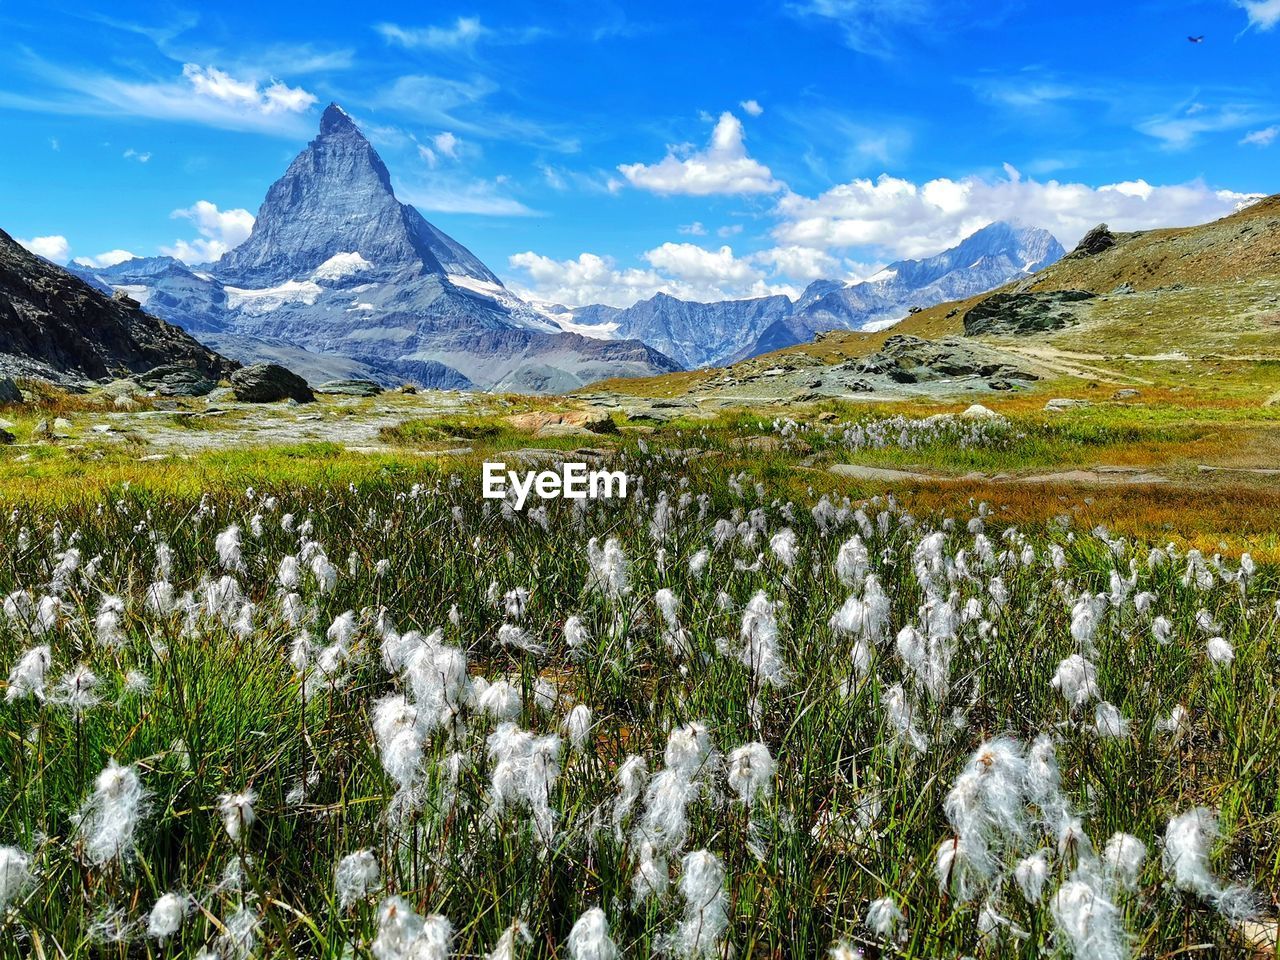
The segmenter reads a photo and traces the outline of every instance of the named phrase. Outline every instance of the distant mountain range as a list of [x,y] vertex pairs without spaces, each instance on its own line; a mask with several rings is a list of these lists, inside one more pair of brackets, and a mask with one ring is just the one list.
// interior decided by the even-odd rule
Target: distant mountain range
[[758,354],[810,341],[817,333],[835,329],[854,330],[878,329],[904,318],[912,308],[923,308],[985,292],[1012,280],[1025,277],[1059,260],[1065,251],[1049,231],[997,221],[971,235],[955,247],[928,259],[896,261],[864,282],[814,281],[795,302],[784,296],[706,303],[682,301],[662,293],[625,309],[599,305],[574,309],[558,308],[585,333],[640,339],[688,368],[723,365]]
[[269,189],[248,239],[214,263],[193,267],[170,257],[135,258],[107,268],[70,268],[104,292],[123,291],[154,315],[178,325],[224,355],[246,363],[268,360],[288,366],[312,381],[363,376],[387,384],[409,381],[428,387],[493,389],[517,392],[562,392],[605,377],[644,376],[729,362],[809,340],[820,331],[876,328],[900,319],[913,309],[989,290],[1055,262],[1064,252],[1049,232],[1030,227],[995,222],[941,255],[895,263],[864,282],[816,281],[795,301],[783,296],[706,303],[683,301],[662,293],[627,308],[596,305],[572,308],[529,303],[512,293],[475,255],[395,197],[389,172],[371,144],[337,105],[327,107],[317,134]]

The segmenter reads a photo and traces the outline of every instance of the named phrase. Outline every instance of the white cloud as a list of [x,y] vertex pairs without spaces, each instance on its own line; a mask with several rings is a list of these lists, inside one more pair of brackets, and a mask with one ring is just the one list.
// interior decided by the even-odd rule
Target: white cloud
[[1264,114],[1255,108],[1247,105],[1229,105],[1211,108],[1201,103],[1193,103],[1180,112],[1150,119],[1138,124],[1139,131],[1162,141],[1164,145],[1172,149],[1184,149],[1192,146],[1201,135],[1241,129],[1266,118]]
[[458,17],[450,27],[405,27],[392,23],[379,23],[373,28],[388,42],[408,48],[448,49],[472,47],[479,40],[492,32],[476,17]]
[[733,224],[719,227],[716,232],[720,238],[726,238],[737,235],[743,232],[744,228],[742,224]]
[[70,254],[70,246],[66,238],[61,235],[51,235],[27,239],[15,238],[19,244],[31,252],[53,262],[61,264],[66,262]]
[[453,133],[445,131],[438,134],[432,138],[432,142],[436,151],[440,154],[449,158],[453,159],[457,158],[460,141]]
[[192,241],[180,239],[171,246],[161,248],[162,253],[191,264],[213,261],[245,240],[251,232],[255,217],[246,209],[235,209],[220,211],[216,205],[206,200],[199,200],[191,207],[173,211],[171,218],[191,220],[200,236]]
[[690,224],[681,225],[677,228],[677,232],[682,235],[697,236],[704,236],[708,233],[706,228],[700,221],[696,221]]
[[132,159],[142,164],[147,164],[153,155],[149,152],[141,152],[137,151],[133,148],[127,148],[122,155],[124,159]]
[[75,258],[74,262],[78,265],[97,268],[106,268],[136,258],[137,255],[129,251],[121,249],[113,249],[94,256]]
[[403,200],[427,211],[494,216],[535,216],[540,215],[520,201],[503,193],[505,178],[500,177],[494,180],[470,180],[447,175],[435,178],[426,185],[397,186],[397,192]]
[[772,232],[778,243],[824,249],[873,248],[895,258],[930,256],[951,246],[992,221],[1016,219],[1048,229],[1069,248],[1090,228],[1103,220],[1119,231],[1201,223],[1230,213],[1256,196],[1211,188],[1200,180],[1178,185],[1154,186],[1141,179],[1095,187],[1079,183],[1037,182],[1009,168],[1008,180],[989,180],[975,176],[957,180],[942,178],[919,184],[886,175],[874,180],[860,179],[834,187],[813,199],[788,192],[779,202],[775,211],[782,221]]
[[667,156],[657,164],[623,164],[617,168],[632,185],[660,194],[675,194],[699,196],[774,193],[784,186],[774,179],[769,168],[748,156],[744,143],[744,133],[741,121],[726,111],[720,117],[713,131],[710,144],[705,150],[690,152],[686,149],[669,146]]
[[1280,125],[1273,125],[1268,127],[1250,132],[1240,140],[1240,145],[1252,145],[1260,147],[1270,146],[1280,134]]
[[795,245],[775,247],[755,255],[755,261],[770,264],[776,274],[802,282],[808,282],[819,279],[834,278],[843,272],[842,265],[836,257],[820,249]]
[[158,120],[187,122],[224,129],[245,130],[293,136],[306,132],[307,125],[302,115],[317,101],[314,95],[299,87],[291,87],[276,79],[245,74],[238,77],[216,67],[185,63],[180,77],[159,81],[136,81],[98,72],[65,68],[31,57],[30,70],[43,83],[40,94],[18,94],[0,91],[0,105],[21,109],[74,115],[143,117]]
[[1280,23],[1280,0],[1235,0],[1237,6],[1245,10],[1250,25],[1262,30],[1270,30]]
[[728,246],[712,251],[693,244],[668,242],[642,255],[649,268],[619,268],[612,259],[585,252],[575,259],[560,261],[529,251],[509,257],[509,266],[525,275],[527,282],[514,284],[517,292],[535,299],[575,306],[597,303],[626,307],[662,292],[681,299],[705,302],[782,294],[795,297],[798,291],[790,284],[778,283],[768,276],[754,257],[738,258]]
[[763,114],[764,110],[757,100],[753,99],[748,99],[740,103],[740,106],[745,113],[753,117],[758,117]]
[[893,50],[893,36],[898,29],[904,27],[917,27],[926,23],[932,11],[932,0],[809,0],[794,5],[790,8],[800,16],[833,21],[840,27],[846,46],[860,53],[883,57],[889,56]]
[[214,67],[188,63],[183,65],[183,76],[191,85],[197,95],[240,108],[254,111],[264,116],[280,113],[297,113],[305,111],[316,102],[316,97],[303,89],[289,86],[275,79],[263,85],[251,79],[240,79]]

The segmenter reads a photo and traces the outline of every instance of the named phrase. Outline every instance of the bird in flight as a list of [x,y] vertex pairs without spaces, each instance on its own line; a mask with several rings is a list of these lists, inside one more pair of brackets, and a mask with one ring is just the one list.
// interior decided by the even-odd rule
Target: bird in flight
[[1190,43],[1196,44],[1203,43],[1205,38],[1203,34],[1199,36],[1188,36],[1187,38]]

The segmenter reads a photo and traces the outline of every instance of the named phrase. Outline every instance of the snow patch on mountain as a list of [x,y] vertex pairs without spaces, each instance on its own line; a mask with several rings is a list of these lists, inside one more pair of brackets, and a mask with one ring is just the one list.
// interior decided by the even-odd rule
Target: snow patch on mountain
[[322,288],[313,281],[290,280],[274,286],[260,289],[241,288],[229,286],[224,287],[227,299],[227,307],[232,310],[238,310],[250,316],[259,316],[275,311],[288,304],[314,305],[322,293]]
[[312,274],[312,280],[321,281],[337,282],[373,269],[373,264],[356,252],[340,252],[323,262]]

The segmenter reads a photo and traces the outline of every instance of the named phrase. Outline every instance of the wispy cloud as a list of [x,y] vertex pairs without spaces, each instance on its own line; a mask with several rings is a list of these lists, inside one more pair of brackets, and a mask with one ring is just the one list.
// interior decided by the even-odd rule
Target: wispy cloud
[[374,99],[378,107],[435,127],[449,129],[481,140],[513,140],[562,153],[575,153],[581,148],[578,139],[553,128],[490,108],[487,101],[501,89],[496,82],[482,74],[463,79],[421,74],[403,75]]
[[1249,132],[1238,142],[1242,145],[1251,145],[1259,147],[1268,147],[1280,136],[1280,125],[1271,125],[1271,126]]
[[435,51],[457,51],[472,52],[479,44],[506,45],[532,43],[548,35],[549,31],[539,27],[495,28],[484,24],[478,16],[458,17],[451,25],[406,26],[389,22],[377,23],[373,29],[389,44],[409,49],[423,49]]
[[1197,101],[1167,114],[1151,118],[1136,125],[1139,131],[1160,141],[1167,148],[1176,150],[1190,148],[1202,135],[1242,130],[1268,118],[1267,113],[1256,106],[1245,104],[1233,104],[1211,107]]
[[210,126],[223,129],[254,131],[297,137],[310,126],[302,117],[316,103],[316,97],[305,89],[289,85],[277,79],[232,74],[217,67],[188,63],[183,65],[179,76],[158,80],[128,79],[97,71],[64,68],[28,54],[26,64],[41,86],[36,92],[20,93],[0,90],[0,104],[11,108],[63,114],[99,116],[121,115]]
[[505,192],[509,185],[503,176],[491,180],[468,178],[462,175],[433,177],[429,183],[397,185],[397,194],[401,199],[423,210],[443,213],[506,217],[532,217],[543,215]]
[[789,9],[799,18],[833,23],[839,30],[846,46],[862,54],[883,58],[892,56],[897,46],[899,30],[917,29],[929,22],[934,12],[934,4],[928,0],[806,0],[806,2],[792,4]]
[[1265,31],[1273,29],[1280,21],[1280,0],[1235,0],[1236,6],[1244,9],[1248,18],[1248,25]]

